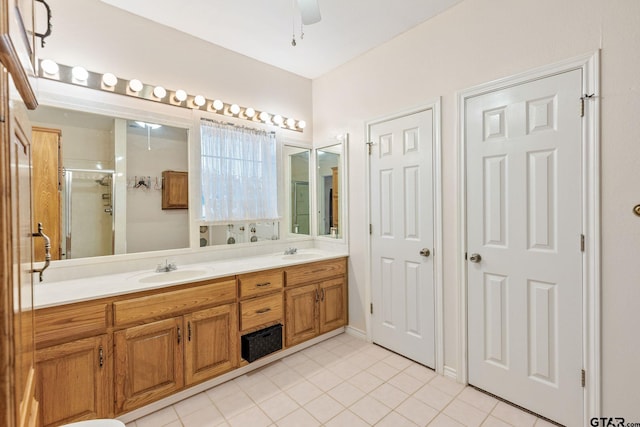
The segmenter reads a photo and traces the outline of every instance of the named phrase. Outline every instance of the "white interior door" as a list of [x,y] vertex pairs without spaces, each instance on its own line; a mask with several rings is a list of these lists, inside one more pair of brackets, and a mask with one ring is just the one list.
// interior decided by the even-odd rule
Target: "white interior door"
[[469,383],[568,426],[582,425],[583,395],[581,380],[583,340],[582,319],[582,136],[582,118],[578,107],[583,79],[579,69],[470,98],[466,104],[467,213],[468,287],[468,353]]
[[430,367],[434,367],[435,361],[434,269],[432,256],[424,250],[432,251],[434,242],[433,155],[433,110],[429,109],[399,118],[374,124],[369,127],[371,144],[370,168],[371,213],[372,227],[372,327],[373,341],[398,353]]

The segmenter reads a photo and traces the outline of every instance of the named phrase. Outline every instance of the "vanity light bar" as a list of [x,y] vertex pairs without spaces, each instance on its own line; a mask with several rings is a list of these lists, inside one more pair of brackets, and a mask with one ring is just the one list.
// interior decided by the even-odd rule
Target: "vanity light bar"
[[302,132],[306,126],[305,121],[274,114],[224,102],[218,99],[210,100],[201,95],[189,95],[183,89],[173,90],[165,89],[164,87],[146,84],[137,79],[130,80],[119,78],[111,73],[98,73],[90,71],[78,66],[73,67],[55,63],[51,59],[38,60],[38,76],[42,78],[89,88],[185,108],[205,111],[255,122],[268,124],[293,131]]

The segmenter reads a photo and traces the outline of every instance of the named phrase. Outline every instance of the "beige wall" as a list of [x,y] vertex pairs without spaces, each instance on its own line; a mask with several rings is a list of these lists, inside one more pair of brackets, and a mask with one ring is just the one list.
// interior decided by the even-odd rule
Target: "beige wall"
[[314,140],[324,140],[335,134],[347,132],[351,134],[349,182],[350,188],[350,321],[355,328],[365,329],[365,284],[367,228],[362,219],[366,217],[365,188],[365,121],[420,105],[441,95],[442,99],[444,285],[445,289],[445,365],[457,370],[458,284],[457,257],[460,252],[456,220],[458,212],[457,126],[456,93],[469,87],[601,49],[602,165],[602,350],[603,416],[626,416],[627,421],[640,420],[640,375],[638,327],[640,323],[640,264],[636,261],[640,250],[640,218],[631,215],[632,207],[640,201],[640,122],[636,117],[640,110],[640,2],[633,0],[466,0],[448,11],[314,81],[313,86]]

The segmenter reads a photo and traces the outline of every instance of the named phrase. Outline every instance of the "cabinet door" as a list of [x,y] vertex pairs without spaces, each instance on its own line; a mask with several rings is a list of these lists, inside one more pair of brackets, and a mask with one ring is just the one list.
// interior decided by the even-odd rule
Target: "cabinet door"
[[287,347],[300,343],[316,336],[319,334],[318,315],[318,307],[319,293],[317,285],[313,284],[291,289],[285,290],[285,335],[286,339],[285,342]]
[[188,209],[188,172],[170,171],[163,171],[162,174],[163,183],[162,196],[162,209]]
[[54,426],[87,419],[110,417],[112,410],[112,361],[110,353],[111,344],[108,335],[96,336],[38,350],[36,354],[38,377],[36,388],[36,398],[39,402],[39,425],[43,427]]
[[137,408],[173,393],[183,386],[183,361],[182,342],[184,334],[182,328],[182,316],[126,329],[114,333],[115,347],[116,413],[121,413]]
[[337,278],[320,283],[320,333],[324,333],[342,326],[346,325],[346,288],[344,278]]
[[187,333],[185,345],[185,383],[188,385],[206,380],[231,370],[238,365],[238,350],[237,339],[238,335],[237,304],[229,304],[200,311],[183,316]]

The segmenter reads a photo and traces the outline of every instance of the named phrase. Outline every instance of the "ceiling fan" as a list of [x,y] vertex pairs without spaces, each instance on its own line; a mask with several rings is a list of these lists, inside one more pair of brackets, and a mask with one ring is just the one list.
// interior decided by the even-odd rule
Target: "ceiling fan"
[[298,6],[300,10],[303,24],[308,25],[314,24],[320,21],[321,17],[319,8],[318,4],[318,0],[297,0]]

